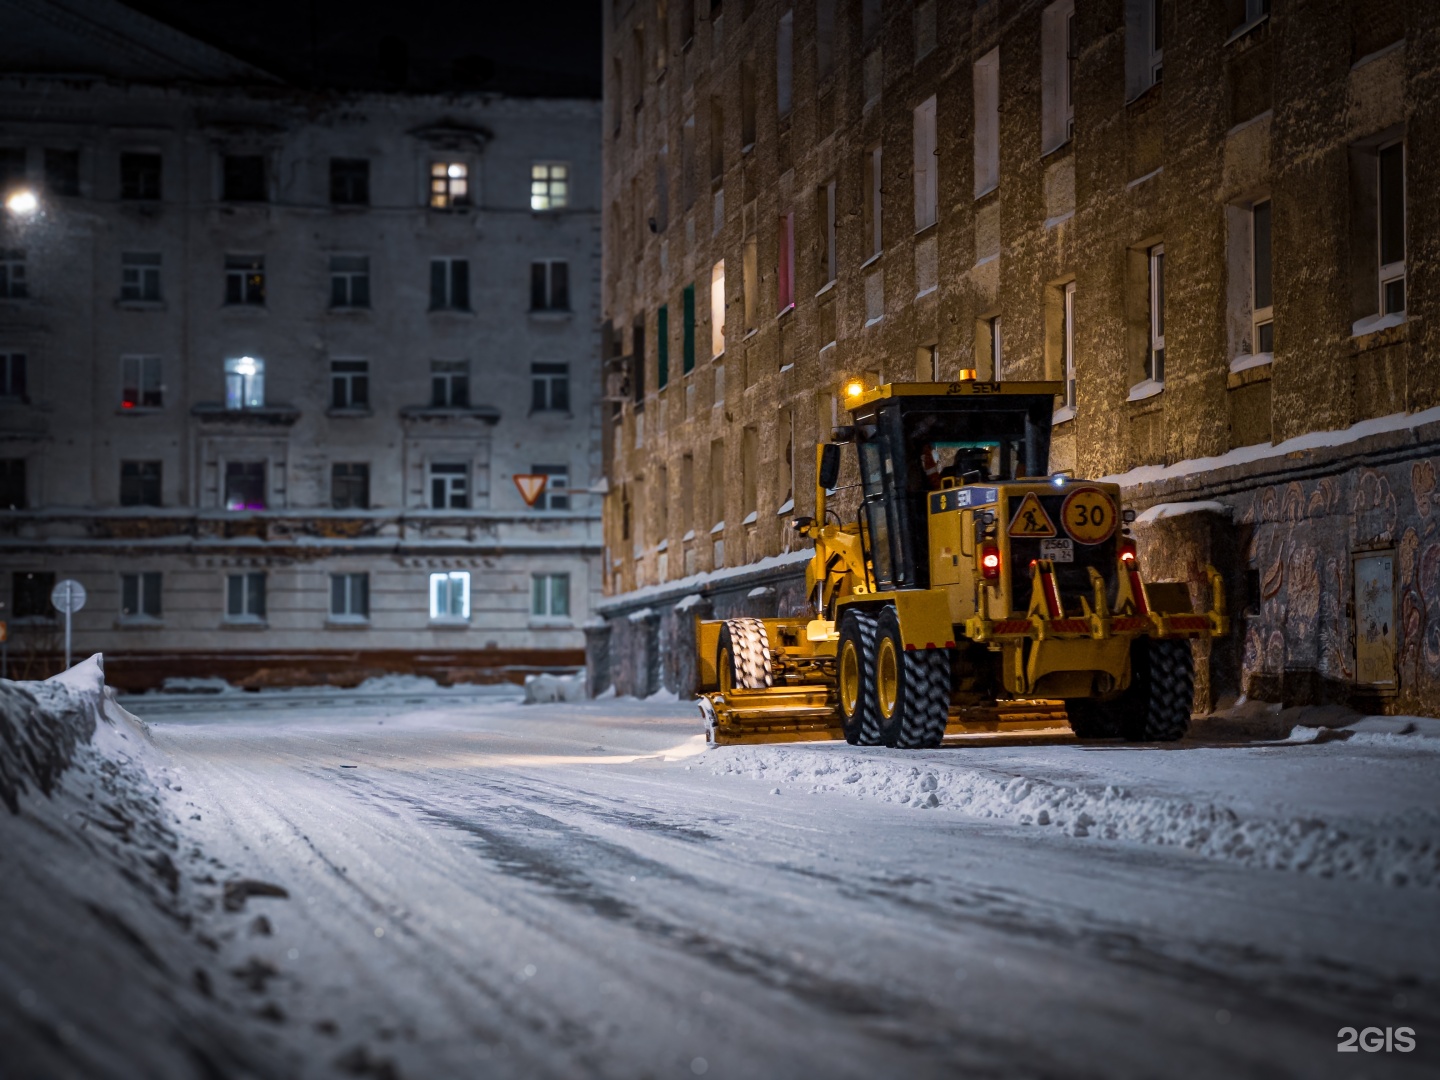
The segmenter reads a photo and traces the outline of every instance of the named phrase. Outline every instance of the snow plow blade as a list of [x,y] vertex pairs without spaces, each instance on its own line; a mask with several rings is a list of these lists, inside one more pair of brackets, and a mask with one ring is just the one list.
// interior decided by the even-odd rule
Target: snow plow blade
[[[705,723],[707,738],[712,745],[736,745],[808,741],[842,740],[844,735],[840,712],[832,690],[819,686],[775,687],[762,690],[731,689],[728,693],[704,695],[697,701]],[[1015,700],[982,707],[951,708],[945,732],[947,742],[984,742],[1073,740],[1063,701]]]

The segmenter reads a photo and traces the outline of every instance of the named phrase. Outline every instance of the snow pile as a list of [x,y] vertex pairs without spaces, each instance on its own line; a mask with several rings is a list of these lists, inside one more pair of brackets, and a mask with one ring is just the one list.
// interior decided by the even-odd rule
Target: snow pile
[[188,693],[205,694],[237,692],[238,688],[233,686],[224,678],[216,677],[168,677],[163,680],[159,693]]
[[943,809],[1015,825],[1041,827],[1051,833],[1181,848],[1203,857],[1246,865],[1386,884],[1440,888],[1440,823],[1432,818],[1389,820],[1372,828],[1333,825],[1317,818],[1247,818],[1215,801],[1136,793],[1116,785],[1086,787],[930,759],[917,763],[913,753],[869,749],[863,754],[773,746],[716,748],[716,775],[739,774],[768,783],[802,784],[809,793],[836,793],[925,809]]
[[586,700],[586,681],[583,675],[558,676],[543,673],[527,675],[524,684],[524,704],[558,703],[578,703]]
[[142,723],[117,704],[97,655],[45,683],[0,681],[0,909],[0,1045],[6,1076],[116,1076],[116,1061],[125,1061],[129,1075],[279,1075],[287,1070],[263,1042],[258,1023],[222,1001],[223,979],[209,934],[223,930],[201,926],[224,888],[210,874],[218,866],[181,840],[171,792],[180,788]]

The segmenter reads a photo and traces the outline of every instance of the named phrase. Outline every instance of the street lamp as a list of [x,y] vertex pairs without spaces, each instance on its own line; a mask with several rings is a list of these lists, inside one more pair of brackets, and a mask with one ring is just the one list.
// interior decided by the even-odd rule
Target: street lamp
[[18,215],[28,216],[36,212],[39,206],[38,199],[32,190],[22,188],[14,191],[7,196],[5,205],[9,211]]

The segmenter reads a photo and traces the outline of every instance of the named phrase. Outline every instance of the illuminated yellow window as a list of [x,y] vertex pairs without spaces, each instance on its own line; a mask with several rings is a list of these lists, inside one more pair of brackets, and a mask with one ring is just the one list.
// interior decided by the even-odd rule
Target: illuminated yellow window
[[470,195],[468,181],[468,165],[457,162],[433,162],[431,167],[430,182],[430,207],[438,209],[449,209],[470,204]]
[[568,163],[542,163],[532,165],[531,194],[530,201],[532,211],[545,211],[565,208],[568,204]]

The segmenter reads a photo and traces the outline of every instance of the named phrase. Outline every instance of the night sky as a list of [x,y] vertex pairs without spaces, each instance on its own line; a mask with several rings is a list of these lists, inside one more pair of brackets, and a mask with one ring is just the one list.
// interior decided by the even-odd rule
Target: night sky
[[292,82],[323,87],[416,90],[495,90],[524,95],[561,96],[600,96],[602,0],[473,0],[469,3],[414,0],[384,3],[377,0],[249,0],[236,4],[174,0],[133,0],[129,5]]

